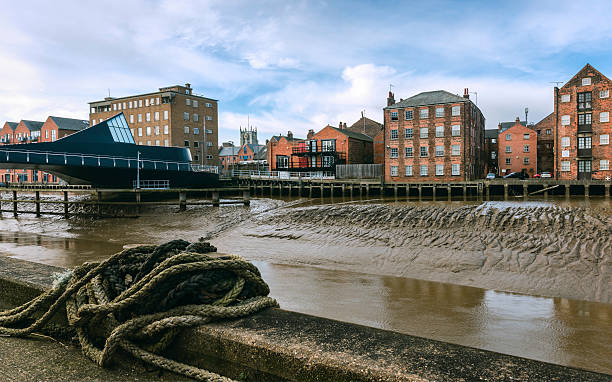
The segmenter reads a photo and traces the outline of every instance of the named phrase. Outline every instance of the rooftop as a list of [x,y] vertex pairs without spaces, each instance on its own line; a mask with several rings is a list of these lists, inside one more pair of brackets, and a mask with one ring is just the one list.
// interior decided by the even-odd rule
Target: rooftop
[[384,109],[392,109],[410,107],[430,105],[463,102],[469,102],[469,99],[443,90],[437,90],[435,91],[423,92],[387,107]]
[[26,120],[21,120],[20,122],[24,124],[30,131],[40,131],[42,126],[44,123],[45,122]]
[[[358,133],[364,134],[372,138],[374,138],[380,131],[384,126],[380,123],[366,117],[362,117],[352,125],[346,128],[347,130]],[[365,130],[364,127],[364,119],[365,121]]]
[[88,127],[89,127],[89,120],[84,120],[69,118],[50,116],[49,118],[53,120],[53,122],[57,125],[59,129],[77,131],[79,131]]

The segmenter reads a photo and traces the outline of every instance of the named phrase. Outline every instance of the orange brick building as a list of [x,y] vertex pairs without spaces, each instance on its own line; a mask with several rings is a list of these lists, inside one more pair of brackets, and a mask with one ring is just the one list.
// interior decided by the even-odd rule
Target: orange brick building
[[484,137],[485,119],[480,110],[469,98],[467,88],[463,97],[441,90],[420,93],[395,104],[393,94],[389,91],[388,106],[384,108],[384,178],[386,182],[456,181],[462,181],[482,178],[485,166],[484,151]]
[[537,173],[548,172],[554,175],[554,136],[553,134],[555,122],[555,116],[553,112],[532,127],[537,132]]
[[499,125],[498,142],[498,159],[499,175],[502,176],[515,172],[526,172],[531,178],[536,174],[537,158],[537,135],[536,131],[526,126],[524,120],[523,122],[517,117],[513,126],[503,129],[501,124]]
[[305,141],[302,139],[294,137],[292,132],[289,130],[286,136],[280,135],[271,137],[267,144],[267,159],[270,171],[287,170],[290,168],[290,162],[294,147],[299,143]]
[[611,179],[610,161],[612,160],[612,151],[610,145],[610,136],[612,132],[612,123],[609,118],[612,110],[612,101],[610,94],[612,87],[612,81],[588,64],[561,88],[555,88],[555,127],[554,136],[555,158],[554,169],[556,178],[566,180]]

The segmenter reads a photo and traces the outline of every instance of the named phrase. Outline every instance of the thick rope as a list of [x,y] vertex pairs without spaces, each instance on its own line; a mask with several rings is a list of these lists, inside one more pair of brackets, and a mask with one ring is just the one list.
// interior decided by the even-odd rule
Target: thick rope
[[0,313],[0,334],[15,336],[27,336],[35,332],[53,332],[57,327],[49,321],[60,308],[65,307],[68,324],[77,336],[84,354],[98,365],[104,367],[109,365],[117,351],[121,349],[152,365],[202,381],[232,381],[226,377],[163,357],[159,354],[169,347],[181,329],[198,326],[218,319],[243,317],[269,307],[278,307],[277,302],[268,296],[269,288],[254,265],[235,255],[211,256],[206,253],[216,252],[216,248],[201,240],[192,244],[183,240],[176,240],[157,246],[141,246],[125,250],[100,263],[86,263],[72,270],[71,275],[58,281],[54,288],[23,305]]

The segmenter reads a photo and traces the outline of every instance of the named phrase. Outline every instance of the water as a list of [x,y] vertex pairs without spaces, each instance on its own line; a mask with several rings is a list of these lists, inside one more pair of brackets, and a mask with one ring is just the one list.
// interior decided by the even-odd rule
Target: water
[[[321,204],[317,201],[255,199],[251,208],[232,206],[217,208],[194,208],[182,213],[176,213],[173,207],[148,208],[140,219],[109,219],[105,220],[19,217],[15,219],[6,215],[0,222],[0,253],[17,258],[62,266],[74,266],[86,261],[99,260],[119,251],[125,244],[144,243],[159,243],[179,237],[194,240],[201,236],[208,237],[222,251],[236,253],[254,261],[271,287],[271,294],[286,309],[514,355],[612,374],[612,305],[561,298],[541,297],[417,279],[373,274],[357,264],[349,264],[343,251],[351,254],[356,248],[324,243],[316,244],[296,238],[254,238],[247,235],[253,228],[243,229],[261,216],[273,216],[290,205]],[[586,206],[584,200],[569,201],[569,206],[602,208],[605,214],[609,205],[603,200]],[[548,205],[557,201],[534,201],[536,205]],[[278,232],[288,231],[287,227],[279,226]],[[346,203],[362,203],[346,199]]]

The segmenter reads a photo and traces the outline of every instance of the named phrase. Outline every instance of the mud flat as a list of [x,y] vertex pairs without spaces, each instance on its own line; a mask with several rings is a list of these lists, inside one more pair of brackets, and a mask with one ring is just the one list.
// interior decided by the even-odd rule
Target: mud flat
[[251,221],[224,232],[211,240],[221,251],[239,253],[251,259],[291,264],[301,264],[369,273],[399,276],[543,296],[562,297],[607,303],[612,303],[612,211],[606,207],[596,209],[536,203],[487,202],[479,205],[432,205],[356,204],[330,205],[278,209],[252,216]]

